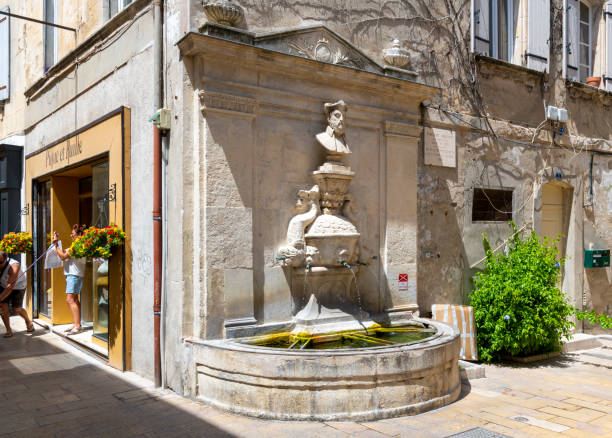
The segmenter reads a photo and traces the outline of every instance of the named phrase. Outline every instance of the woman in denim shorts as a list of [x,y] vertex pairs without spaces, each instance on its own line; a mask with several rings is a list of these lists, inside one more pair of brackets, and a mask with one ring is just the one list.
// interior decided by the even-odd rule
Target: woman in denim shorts
[[[86,258],[73,258],[69,248],[64,251],[58,246],[59,238],[58,233],[54,231],[53,242],[56,246],[57,255],[64,261],[64,274],[66,277],[66,292],[67,302],[73,316],[74,325],[66,330],[69,335],[73,335],[83,331],[81,324],[81,313],[79,297],[82,288],[85,271],[86,262]],[[82,236],[86,226],[75,224],[72,229],[71,236],[73,241],[78,237]]]

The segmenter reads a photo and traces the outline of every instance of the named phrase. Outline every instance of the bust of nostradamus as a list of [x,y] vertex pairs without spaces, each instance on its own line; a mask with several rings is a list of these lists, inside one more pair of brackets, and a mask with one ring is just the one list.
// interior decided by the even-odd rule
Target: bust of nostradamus
[[347,155],[351,153],[345,139],[345,116],[347,109],[345,102],[341,100],[335,103],[328,103],[324,104],[324,108],[327,118],[328,125],[325,131],[318,134],[316,136],[317,141],[332,155]]

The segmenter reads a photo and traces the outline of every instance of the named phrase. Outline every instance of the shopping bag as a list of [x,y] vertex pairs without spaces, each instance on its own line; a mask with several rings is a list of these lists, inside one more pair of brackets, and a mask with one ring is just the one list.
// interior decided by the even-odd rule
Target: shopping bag
[[[45,258],[44,267],[46,269],[50,269],[63,267],[63,262],[57,253],[56,247],[53,243],[47,251]],[[62,249],[61,240],[58,243],[59,248]]]

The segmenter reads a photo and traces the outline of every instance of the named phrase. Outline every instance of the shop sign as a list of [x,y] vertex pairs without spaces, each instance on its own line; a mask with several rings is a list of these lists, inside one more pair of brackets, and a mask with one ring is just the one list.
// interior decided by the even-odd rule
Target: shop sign
[[79,156],[82,152],[82,142],[75,138],[71,138],[57,148],[51,148],[46,151],[45,164],[46,168],[53,167],[59,164],[60,165],[74,157]]

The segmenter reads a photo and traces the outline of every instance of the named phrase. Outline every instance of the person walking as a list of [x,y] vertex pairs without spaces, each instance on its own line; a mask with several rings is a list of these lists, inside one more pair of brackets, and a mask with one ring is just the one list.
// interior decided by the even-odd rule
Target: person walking
[[[66,300],[73,316],[74,325],[65,331],[70,335],[81,333],[83,330],[81,323],[81,307],[79,298],[82,288],[85,271],[86,261],[85,257],[79,258],[73,258],[70,249],[62,250],[58,244],[59,240],[59,235],[55,231],[53,234],[53,243],[56,247],[56,251],[58,255],[64,262],[64,274],[66,278]],[[77,238],[83,235],[86,226],[75,224],[72,228],[71,237],[73,241]]]
[[14,311],[23,318],[26,323],[27,333],[34,333],[34,326],[32,322],[29,318],[27,312],[23,307],[23,300],[27,283],[27,278],[25,273],[21,273],[21,266],[18,261],[9,258],[6,252],[0,250],[0,286],[3,290],[0,293],[0,309],[2,313],[2,319],[6,329],[5,338],[11,338],[13,334],[10,324],[9,303],[10,303]]

